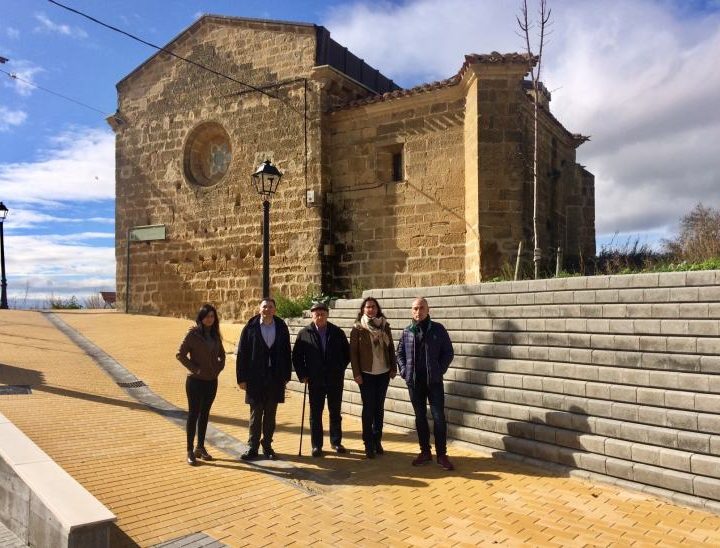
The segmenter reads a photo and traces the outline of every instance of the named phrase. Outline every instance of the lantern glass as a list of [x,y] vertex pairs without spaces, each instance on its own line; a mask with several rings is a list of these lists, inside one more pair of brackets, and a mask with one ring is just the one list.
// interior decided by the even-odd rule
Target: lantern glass
[[0,204],[0,222],[4,221],[7,216],[9,210],[8,209],[1,201]]
[[267,160],[262,164],[261,164],[252,176],[252,182],[257,193],[261,195],[266,199],[275,193],[276,193],[282,174],[276,167],[271,164],[269,160]]

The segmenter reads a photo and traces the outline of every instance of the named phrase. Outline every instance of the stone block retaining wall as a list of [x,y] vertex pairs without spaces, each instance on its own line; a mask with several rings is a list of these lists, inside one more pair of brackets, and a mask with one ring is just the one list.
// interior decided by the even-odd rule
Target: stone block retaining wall
[[[364,292],[377,298],[390,321],[396,341],[409,319],[410,304],[416,294],[428,297],[432,317],[447,326],[457,355],[446,377],[446,408],[451,438],[640,484],[647,491],[669,495],[678,500],[720,509],[720,271],[585,277],[458,286],[372,290]],[[414,429],[414,417],[403,380],[397,378],[391,383],[386,404],[386,422]],[[338,300],[330,320],[349,331],[362,301]],[[343,410],[359,416],[361,409],[360,394],[347,369]],[[292,332],[310,320],[291,320]]]

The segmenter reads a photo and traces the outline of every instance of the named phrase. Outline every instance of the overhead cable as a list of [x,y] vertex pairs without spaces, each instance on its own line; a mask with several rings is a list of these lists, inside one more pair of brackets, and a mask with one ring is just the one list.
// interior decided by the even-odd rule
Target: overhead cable
[[218,71],[212,68],[175,53],[165,48],[152,43],[141,38],[131,33],[118,28],[102,21],[85,13],[54,0],[47,0],[51,3],[66,10],[76,14],[104,27],[124,35],[132,39],[169,55],[179,60],[183,61],[215,75],[233,82],[244,86],[273,99],[279,100],[291,109],[302,116],[304,114],[297,110],[289,103],[279,96],[269,93],[263,89]]
[[43,87],[36,84],[19,76],[15,73],[8,72],[0,68],[0,72],[5,74],[11,78],[32,87],[53,95],[104,115],[104,116],[108,116],[108,112],[96,108],[80,101]]

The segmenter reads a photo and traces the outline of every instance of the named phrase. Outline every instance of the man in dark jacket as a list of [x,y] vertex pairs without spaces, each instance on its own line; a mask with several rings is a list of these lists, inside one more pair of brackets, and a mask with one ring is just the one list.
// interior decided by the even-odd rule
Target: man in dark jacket
[[342,445],[341,416],[341,405],[345,370],[350,360],[348,339],[341,329],[328,321],[328,307],[323,303],[316,303],[311,307],[312,323],[298,332],[291,358],[299,380],[308,384],[309,390],[312,457],[322,457],[323,435],[322,417],[326,398],[330,417],[330,440],[332,448],[338,453],[345,453],[347,449]]
[[442,324],[431,321],[429,314],[429,306],[425,298],[416,298],[412,304],[412,324],[404,329],[397,350],[397,360],[400,374],[407,384],[416,419],[416,426],[421,452],[412,462],[415,467],[432,461],[429,429],[427,419],[427,402],[429,401],[434,423],[435,446],[438,464],[447,471],[455,468],[446,456],[447,430],[444,408],[444,394],[443,377],[454,357],[452,344],[446,329]]
[[261,302],[259,314],[253,317],[243,329],[238,343],[236,372],[238,385],[246,394],[245,400],[250,406],[250,413],[248,450],[242,455],[242,460],[250,460],[258,457],[258,449],[261,444],[265,457],[274,460],[278,457],[272,447],[273,436],[276,424],[276,412],[278,403],[284,403],[285,387],[292,374],[290,339],[288,327],[282,319],[275,317],[276,306],[273,299],[266,298]]

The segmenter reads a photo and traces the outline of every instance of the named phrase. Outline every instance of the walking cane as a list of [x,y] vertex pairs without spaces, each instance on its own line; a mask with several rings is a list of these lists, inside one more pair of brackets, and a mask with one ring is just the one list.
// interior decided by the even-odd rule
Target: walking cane
[[303,404],[302,411],[301,425],[300,436],[300,440],[298,456],[301,456],[302,448],[302,444],[304,425],[305,408],[306,404],[307,386],[307,380],[304,384]]

